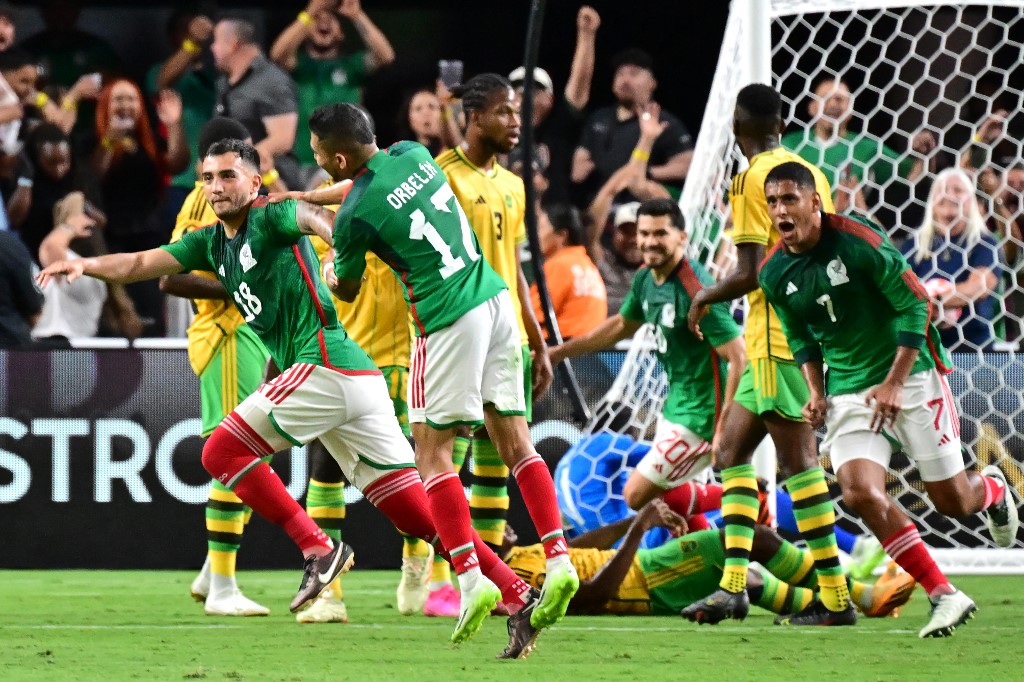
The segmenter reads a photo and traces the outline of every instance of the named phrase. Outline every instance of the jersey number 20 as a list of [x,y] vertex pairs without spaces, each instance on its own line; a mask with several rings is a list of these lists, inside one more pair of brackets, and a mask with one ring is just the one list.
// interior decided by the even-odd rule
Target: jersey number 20
[[[410,238],[414,240],[426,239],[441,256],[442,266],[439,272],[442,279],[446,279],[466,266],[462,256],[454,256],[450,246],[439,233],[434,225],[427,221],[423,211],[417,208],[411,215]],[[446,213],[453,213],[447,202],[454,202],[455,210],[460,218],[462,243],[466,254],[471,261],[477,261],[480,257],[473,244],[472,228],[462,208],[458,203],[450,186],[446,182],[429,199],[436,210]]]

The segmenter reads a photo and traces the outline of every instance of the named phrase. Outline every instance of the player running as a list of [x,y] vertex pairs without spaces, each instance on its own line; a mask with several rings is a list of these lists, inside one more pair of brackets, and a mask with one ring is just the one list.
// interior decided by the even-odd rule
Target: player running
[[[336,283],[334,290],[342,300],[353,300],[360,288],[368,249],[390,265],[405,285],[417,336],[412,358],[409,407],[416,447],[416,462],[425,483],[432,515],[462,585],[461,613],[451,640],[458,643],[475,633],[500,597],[512,613],[513,627],[540,629],[561,619],[579,581],[567,555],[550,473],[532,445],[525,415],[521,344],[507,287],[481,256],[478,241],[442,172],[422,145],[404,141],[379,151],[366,116],[352,104],[333,104],[320,108],[310,117],[311,141],[317,161],[336,180],[354,179],[352,188],[335,221]],[[485,423],[504,463],[511,469],[548,555],[548,579],[536,600],[522,581],[492,583],[495,562],[502,563],[472,530],[465,492],[452,465],[452,445],[458,425],[478,426]],[[320,204],[338,203],[335,187],[301,193],[297,196]]]
[[[805,162],[779,145],[783,128],[781,96],[769,85],[751,84],[738,91],[734,116],[734,133],[750,167],[732,179],[729,195],[733,221],[732,238],[736,245],[736,270],[717,283],[696,293],[688,314],[688,325],[700,336],[700,320],[711,304],[747,295],[749,310],[745,333],[747,363],[731,410],[724,416],[718,459],[722,474],[726,551],[724,574],[718,591],[684,610],[684,617],[707,623],[746,616],[749,603],[745,588],[750,548],[758,508],[753,453],[767,433],[773,440],[782,470],[790,477],[784,482],[793,500],[797,523],[814,556],[822,600],[829,615],[829,624],[848,624],[856,620],[840,564],[834,529],[835,517],[822,467],[818,462],[815,434],[800,414],[807,397],[807,385],[796,366],[777,317],[758,288],[757,269],[766,252],[780,239],[772,227],[764,199],[763,177],[774,167],[789,161]],[[832,210],[830,189],[823,173],[808,164],[827,209]]]
[[291,200],[271,205],[257,195],[261,184],[258,151],[241,140],[223,140],[211,146],[202,162],[202,179],[206,195],[220,221],[159,249],[54,263],[37,277],[42,287],[55,275],[66,275],[70,281],[85,274],[109,281],[127,283],[191,270],[214,271],[246,321],[270,352],[282,374],[245,399],[212,433],[203,450],[203,463],[208,472],[258,513],[285,530],[305,556],[304,577],[290,608],[294,613],[308,605],[353,563],[353,549],[344,543],[333,543],[289,494],[267,462],[272,452],[320,438],[351,482],[400,529],[431,541],[436,537],[426,497],[413,463],[413,453],[397,422],[382,374],[339,324],[325,286],[316,277],[317,260],[306,235],[315,234],[330,240],[330,211]]
[[[917,464],[924,487],[938,512],[951,516],[965,516],[985,510],[991,536],[1003,548],[1013,544],[1019,523],[1015,500],[999,467],[989,466],[981,474],[964,471],[957,408],[944,375],[952,370],[950,359],[930,318],[930,299],[906,260],[884,235],[863,224],[823,211],[814,177],[802,163],[785,163],[769,171],[764,183],[768,211],[781,239],[765,261],[759,275],[760,286],[775,309],[811,391],[802,413],[813,427],[827,426],[827,434],[821,450],[830,454],[845,503],[858,513],[883,545],[887,553],[928,591],[933,613],[919,637],[946,637],[972,616],[977,607],[968,596],[953,587],[934,562],[915,525],[886,492],[886,477],[894,441]],[[826,387],[823,362],[830,367]]]

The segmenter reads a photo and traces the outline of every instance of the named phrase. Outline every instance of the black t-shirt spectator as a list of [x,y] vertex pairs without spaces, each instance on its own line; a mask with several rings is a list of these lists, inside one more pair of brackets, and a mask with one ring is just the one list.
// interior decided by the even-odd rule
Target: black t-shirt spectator
[[217,81],[215,115],[233,118],[244,125],[251,135],[253,143],[257,144],[268,136],[262,119],[268,117],[297,112],[296,87],[290,76],[269,61],[262,55],[257,55],[240,80],[233,84],[229,84],[226,76],[222,75]]
[[33,261],[28,250],[16,235],[3,230],[0,234],[0,347],[7,348],[31,344],[31,327],[29,320],[41,311],[44,297],[35,286],[33,279]]
[[561,203],[570,202],[570,181],[571,163],[576,141],[579,140],[585,114],[571,105],[563,95],[556,102],[548,116],[536,129],[536,142],[547,146],[550,156],[550,165],[545,175],[549,185],[544,195],[546,200]]
[[[640,136],[639,122],[635,114],[620,122],[617,116],[617,107],[611,106],[597,110],[586,120],[579,146],[588,151],[595,166],[587,182],[592,189],[591,195],[613,174],[628,162]],[[660,120],[668,122],[668,126],[655,142],[648,167],[664,165],[672,156],[693,149],[692,136],[682,122],[669,112],[661,111]]]

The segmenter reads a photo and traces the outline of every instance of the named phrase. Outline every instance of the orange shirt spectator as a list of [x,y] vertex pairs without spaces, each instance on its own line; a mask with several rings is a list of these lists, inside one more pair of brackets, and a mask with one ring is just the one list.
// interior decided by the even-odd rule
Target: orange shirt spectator
[[[583,227],[577,210],[566,204],[554,204],[543,207],[538,217],[538,236],[544,259],[544,273],[559,329],[564,339],[586,334],[606,320],[608,312],[605,285],[597,268],[586,252]],[[537,285],[532,285],[531,297],[538,319],[543,319]]]

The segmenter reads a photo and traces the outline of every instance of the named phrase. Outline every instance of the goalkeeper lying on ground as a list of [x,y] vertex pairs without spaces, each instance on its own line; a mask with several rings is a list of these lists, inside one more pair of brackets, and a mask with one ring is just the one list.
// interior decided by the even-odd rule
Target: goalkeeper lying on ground
[[[679,613],[682,608],[713,593],[718,587],[725,556],[721,531],[714,529],[684,534],[655,549],[640,549],[640,541],[647,531],[660,525],[676,535],[686,531],[685,520],[659,500],[653,500],[635,516],[581,535],[569,541],[570,558],[580,578],[580,588],[569,604],[569,614],[669,615]],[[785,540],[768,527],[759,525],[755,529],[751,559],[763,565],[764,569],[749,568],[748,585],[752,602],[776,614],[798,613],[816,597],[816,575],[811,555]],[[887,573],[872,585],[850,579],[850,593],[856,605],[868,617],[884,617],[910,599],[916,582],[906,573]],[[504,558],[506,562],[521,579],[537,587],[543,584],[545,567],[543,546],[539,544],[517,548],[514,531],[507,527]],[[622,537],[620,550],[608,549]],[[784,617],[776,623],[789,624]]]

